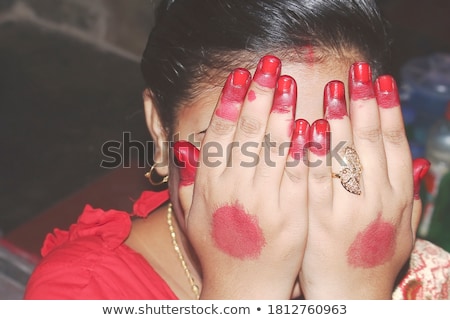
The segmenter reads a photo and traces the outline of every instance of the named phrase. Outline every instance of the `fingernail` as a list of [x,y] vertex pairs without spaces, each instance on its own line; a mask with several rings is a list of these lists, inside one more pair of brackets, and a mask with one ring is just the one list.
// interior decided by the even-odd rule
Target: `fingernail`
[[254,76],[254,81],[260,85],[264,87],[275,88],[277,81],[281,71],[281,63],[280,59],[272,55],[268,55],[263,57],[259,62]]
[[293,159],[297,160],[301,160],[305,157],[307,150],[305,147],[308,142],[309,138],[310,125],[307,120],[301,119],[295,120],[295,127],[292,138],[292,142],[290,150],[290,154]]
[[200,152],[194,145],[189,142],[185,141],[176,141],[173,148],[175,157],[179,168],[180,176],[180,185],[184,186],[193,184],[195,180],[195,176],[199,161],[198,162]]
[[318,156],[325,156],[329,152],[330,146],[329,136],[330,128],[328,121],[324,119],[317,120],[311,125],[310,134],[308,145],[310,151]]
[[350,69],[349,80],[349,85],[350,97],[352,100],[369,99],[375,97],[372,80],[372,73],[371,68],[369,64],[365,62],[357,62],[352,65]]
[[431,164],[430,163],[427,159],[421,158],[417,158],[419,159],[414,159],[413,164],[413,170],[414,192],[414,199],[418,200],[420,197],[421,182],[428,172],[430,168]]
[[342,81],[331,81],[326,85],[324,95],[324,109],[325,119],[328,120],[343,119],[347,114],[347,109],[345,95],[345,87]]
[[390,108],[400,106],[400,101],[397,86],[395,81],[392,76],[388,75],[383,75],[378,78],[375,83],[375,92],[378,105],[382,108]]
[[278,80],[276,90],[274,95],[274,99],[272,107],[272,112],[279,113],[290,113],[295,114],[295,109],[297,97],[297,88],[295,80],[289,76],[281,76]]
[[220,104],[216,110],[215,114],[220,117],[234,122],[238,120],[240,111],[240,106],[243,102],[245,98],[249,85],[251,77],[250,72],[245,69],[240,68],[235,70],[229,75],[222,91],[222,95],[220,100]]

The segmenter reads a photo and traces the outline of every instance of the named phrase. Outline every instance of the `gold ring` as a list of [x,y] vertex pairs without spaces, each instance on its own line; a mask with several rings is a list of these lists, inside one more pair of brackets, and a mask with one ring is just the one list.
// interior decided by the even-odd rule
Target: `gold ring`
[[342,168],[339,173],[332,173],[332,178],[336,178],[340,179],[343,187],[349,192],[353,194],[359,195],[361,194],[360,179],[361,181],[362,168],[359,157],[355,149],[350,147],[346,147],[344,151],[344,160],[347,166]]

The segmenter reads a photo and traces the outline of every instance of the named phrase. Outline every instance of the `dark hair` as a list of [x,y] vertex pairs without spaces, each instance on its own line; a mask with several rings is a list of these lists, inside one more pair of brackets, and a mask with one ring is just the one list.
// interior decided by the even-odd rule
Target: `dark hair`
[[281,54],[295,51],[297,60],[303,57],[309,47],[319,51],[323,58],[331,56],[337,59],[348,58],[349,53],[356,53],[372,65],[375,74],[380,73],[389,55],[385,20],[384,22],[374,0],[162,0],[156,12],[156,23],[150,34],[142,59],[141,67],[145,81],[152,93],[164,126],[169,132],[176,115],[176,108],[180,103],[191,99],[199,82],[206,83],[205,77],[222,72],[228,72],[237,67],[249,67],[265,54]]

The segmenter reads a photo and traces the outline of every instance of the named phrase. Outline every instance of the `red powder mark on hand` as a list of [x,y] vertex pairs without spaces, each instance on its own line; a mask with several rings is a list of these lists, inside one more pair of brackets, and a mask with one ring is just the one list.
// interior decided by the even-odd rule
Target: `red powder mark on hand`
[[357,101],[358,100],[365,100],[375,98],[374,88],[373,90],[372,84],[358,84],[352,85],[350,87],[351,96],[351,100]]
[[218,248],[230,256],[241,259],[254,259],[258,258],[265,243],[263,233],[258,224],[256,217],[248,214],[240,204],[226,205],[216,210],[213,215],[212,228],[212,236]]
[[345,94],[345,88],[344,84],[340,81],[335,80],[328,83],[325,89],[324,95],[325,119],[330,120],[339,120],[344,118],[347,114],[347,108]]
[[219,106],[216,110],[215,114],[219,117],[235,122],[238,120],[240,111],[240,106],[244,100],[250,81],[250,74],[248,70],[239,68],[233,71],[229,76],[223,88]]
[[269,88],[275,88],[281,69],[281,63],[280,59],[274,56],[269,55],[262,57],[258,65],[254,75],[253,80],[261,86]]
[[391,108],[400,106],[400,100],[396,83],[392,76],[384,75],[379,77],[376,81],[375,86],[375,91],[378,104],[382,108]]
[[222,98],[221,100],[221,104],[220,108],[217,109],[215,113],[217,116],[230,121],[235,122],[238,120],[240,112],[240,104],[233,101],[226,101],[226,100]]
[[310,126],[307,120],[301,119],[296,119],[295,124],[294,131],[292,139],[292,144],[290,150],[290,155],[296,160],[302,160],[306,155],[307,149],[304,147],[308,144]]
[[281,76],[278,81],[275,93],[272,107],[271,112],[276,113],[286,114],[287,113],[291,113],[293,118],[295,113],[295,109],[297,97],[297,88],[295,80],[289,76]]
[[248,94],[248,97],[247,98],[249,102],[252,102],[256,100],[256,94],[254,90],[250,90]]
[[317,119],[311,126],[309,133],[309,138],[308,145],[309,151],[313,153],[318,156],[326,156],[330,150],[330,127],[328,121],[321,119]]
[[354,267],[371,268],[384,264],[394,255],[395,248],[396,228],[390,223],[383,221],[380,215],[377,219],[367,226],[365,230],[359,233],[347,252],[348,264]]

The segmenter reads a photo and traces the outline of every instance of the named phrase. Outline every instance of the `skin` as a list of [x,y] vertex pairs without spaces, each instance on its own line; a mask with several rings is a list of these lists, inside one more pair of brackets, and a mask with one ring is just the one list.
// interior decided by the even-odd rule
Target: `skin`
[[[276,165],[270,168],[262,164],[250,170],[238,166],[213,168],[199,166],[194,184],[181,184],[178,168],[158,167],[159,175],[171,174],[169,186],[176,219],[176,232],[189,268],[198,285],[202,288],[201,299],[286,299],[298,294],[299,282],[306,299],[349,298],[389,298],[396,275],[410,254],[420,207],[419,201],[413,202],[412,160],[404,154],[409,154],[398,106],[379,108],[375,92],[365,84],[349,79],[349,64],[329,59],[328,63],[317,64],[294,62],[284,62],[280,73],[290,75],[298,85],[295,116],[289,113],[271,112],[275,92],[274,81],[261,76],[250,84],[249,92],[255,92],[244,100],[239,119],[222,117],[213,111],[221,108],[221,85],[205,86],[204,91],[190,104],[180,109],[175,127],[181,141],[193,133],[198,141],[216,141],[224,145],[232,141],[260,141],[267,130],[276,142],[290,141],[289,129],[295,119],[303,119],[294,132],[294,140],[322,143],[321,128],[326,122],[315,122],[323,117],[324,106],[332,104],[331,98],[324,98],[324,89],[330,80],[340,81],[346,86],[347,115],[341,110],[338,116],[329,116],[328,125],[333,134],[331,149],[341,140],[357,149],[363,168],[363,195],[356,196],[345,191],[337,179],[331,179],[331,172],[338,172],[341,166],[334,158],[331,166],[322,165],[308,169],[301,160],[294,168],[285,167],[286,161],[294,159],[293,154],[272,157]],[[170,240],[161,242],[161,235],[167,228],[165,221],[165,207],[151,215],[152,227],[145,221],[134,223],[128,244],[147,258],[180,298],[193,297],[176,255],[166,254],[172,250]],[[228,203],[239,203],[239,210],[255,215],[252,226],[260,229],[265,245],[253,249],[252,259],[243,259],[244,255],[220,249],[222,240],[214,228],[214,213]],[[388,241],[389,255],[378,257],[376,263],[361,265],[356,251],[363,252],[371,247],[370,235],[380,228],[387,234],[386,220],[395,230],[395,240]],[[147,124],[158,147],[167,139],[160,123],[149,92],[144,98]],[[262,122],[262,129],[251,134],[242,119]],[[309,153],[309,161],[324,160],[326,153]],[[161,253],[147,250],[158,238]],[[156,161],[164,158],[161,146],[155,153]],[[233,162],[241,160],[241,155],[233,148]],[[228,214],[237,208],[228,208]],[[222,190],[234,190],[226,194]]]

